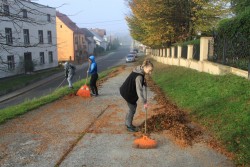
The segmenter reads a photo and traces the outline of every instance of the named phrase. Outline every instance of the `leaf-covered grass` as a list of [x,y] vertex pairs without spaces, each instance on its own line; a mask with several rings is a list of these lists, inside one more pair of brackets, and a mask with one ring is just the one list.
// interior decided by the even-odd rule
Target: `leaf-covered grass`
[[[74,93],[84,84],[85,84],[85,79],[84,79],[74,83],[74,89],[72,90],[65,86],[55,90],[55,91],[48,95],[33,99],[17,105],[5,108],[0,110],[0,124],[5,122],[7,120],[14,118],[19,115],[21,115],[27,112],[35,109],[39,107],[52,102],[64,96],[69,94]],[[116,69],[117,68],[112,68],[110,69],[105,71],[99,74],[99,79],[106,77],[109,73]]]
[[155,69],[152,77],[156,84],[159,85],[165,94],[169,98],[180,107],[188,111],[192,118],[192,119],[206,127],[209,131],[213,133],[215,137],[223,143],[229,151],[234,152],[236,155],[235,163],[238,164],[250,165],[250,82],[243,78],[232,75],[216,76],[181,67],[164,65],[163,64],[154,62],[155,66]]

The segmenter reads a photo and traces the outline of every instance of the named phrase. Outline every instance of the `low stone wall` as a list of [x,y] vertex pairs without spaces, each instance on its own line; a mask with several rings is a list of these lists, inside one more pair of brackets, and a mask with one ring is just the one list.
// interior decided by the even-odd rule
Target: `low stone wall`
[[[201,38],[200,47],[200,61],[199,61],[192,59],[193,55],[193,46],[188,44],[188,48],[187,59],[183,58],[181,58],[181,48],[182,47],[178,46],[178,50],[179,52],[177,53],[178,57],[174,57],[174,48],[156,49],[146,49],[146,54],[149,55],[158,62],[160,62],[164,64],[171,65],[180,66],[196,70],[202,72],[204,72],[215,75],[223,75],[231,73],[232,74],[248,79],[248,71],[243,70],[232,67],[227,66],[220,64],[215,63],[207,60],[208,54],[208,41],[211,40],[211,37],[203,37]],[[172,49],[172,55],[170,55],[170,49]]]

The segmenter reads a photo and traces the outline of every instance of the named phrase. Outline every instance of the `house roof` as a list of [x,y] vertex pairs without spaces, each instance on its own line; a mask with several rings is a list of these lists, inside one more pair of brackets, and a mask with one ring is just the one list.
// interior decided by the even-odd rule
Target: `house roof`
[[[38,3],[33,2],[31,0],[20,0],[25,2],[27,2],[37,6],[40,6],[40,7],[52,8],[52,9],[55,9],[55,7],[51,7],[47,5],[43,5]],[[23,3],[21,2],[21,3]],[[22,5],[23,5],[23,4]]]
[[104,29],[100,29],[96,28],[94,29],[90,29],[95,32],[100,36],[103,38],[106,34],[106,30]]
[[104,39],[100,36],[99,35],[99,34],[94,31],[90,30],[90,31],[98,40],[102,42],[103,40]]
[[56,16],[69,28],[74,32],[79,34],[83,34],[82,33],[80,29],[76,24],[76,23],[73,22],[68,16],[64,14],[59,12],[60,11],[56,11]]
[[94,35],[86,28],[81,28],[81,30],[85,36],[86,37],[93,37]]

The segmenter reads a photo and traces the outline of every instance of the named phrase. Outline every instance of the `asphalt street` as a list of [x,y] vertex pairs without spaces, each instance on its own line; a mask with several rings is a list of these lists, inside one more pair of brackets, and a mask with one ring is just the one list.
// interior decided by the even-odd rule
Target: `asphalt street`
[[[2,102],[0,102],[0,109],[2,109],[6,107],[19,104],[25,101],[26,101],[46,95],[54,91],[60,84],[64,79],[64,72],[60,77],[54,78],[48,82],[26,92]],[[129,52],[131,47],[127,46],[123,46],[118,49],[104,56],[97,57],[96,61],[98,65],[98,71],[99,73],[103,71],[118,65],[124,64],[125,62],[125,57]],[[82,65],[77,67],[77,70],[75,75],[73,81],[74,82],[81,79],[86,78],[86,73],[88,66],[88,62],[84,62]],[[63,84],[60,86],[64,86],[68,84],[66,80],[65,80]]]

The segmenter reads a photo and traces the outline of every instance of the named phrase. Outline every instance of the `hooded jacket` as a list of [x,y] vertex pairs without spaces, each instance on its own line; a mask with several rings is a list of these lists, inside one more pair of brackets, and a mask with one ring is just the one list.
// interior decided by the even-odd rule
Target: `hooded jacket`
[[75,73],[75,68],[76,70],[75,66],[67,62],[64,64],[65,73],[65,77],[73,77],[73,76]]
[[121,95],[128,103],[133,104],[135,105],[138,99],[140,99],[143,104],[144,104],[148,103],[143,94],[143,88],[145,80],[144,78],[145,74],[143,69],[141,66],[137,66],[127,78],[124,82],[120,88],[120,93]]
[[90,66],[88,70],[89,74],[92,74],[90,75],[95,74],[97,73],[97,65],[95,61],[95,57],[92,55],[88,58],[92,61],[91,62]]

